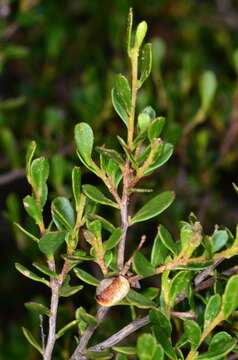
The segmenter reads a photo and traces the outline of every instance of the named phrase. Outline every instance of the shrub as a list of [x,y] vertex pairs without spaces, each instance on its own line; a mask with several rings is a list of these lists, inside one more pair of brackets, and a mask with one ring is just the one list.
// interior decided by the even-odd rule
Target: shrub
[[[48,160],[43,157],[33,159],[37,145],[32,141],[27,154],[27,179],[32,188],[32,195],[25,196],[23,203],[26,211],[38,226],[38,233],[29,231],[17,224],[18,228],[34,242],[45,259],[32,265],[38,270],[38,274],[17,263],[16,268],[25,276],[48,287],[51,293],[51,299],[48,306],[34,301],[25,304],[28,309],[39,314],[39,332],[41,344],[33,336],[32,331],[23,327],[23,332],[28,341],[38,350],[44,360],[51,360],[57,339],[68,336],[67,347],[62,341],[55,351],[61,356],[70,360],[99,358],[110,359],[116,354],[117,360],[123,360],[136,355],[140,360],[149,359],[223,359],[226,355],[236,353],[236,309],[238,305],[238,281],[237,268],[232,262],[238,251],[238,234],[234,235],[227,229],[217,227],[211,236],[204,234],[202,226],[193,213],[187,221],[180,221],[179,239],[175,240],[165,226],[160,224],[149,252],[143,246],[146,240],[146,235],[139,236],[129,230],[141,221],[150,224],[149,220],[156,217],[168,208],[174,200],[174,192],[167,189],[151,195],[152,189],[136,187],[140,181],[153,173],[170,159],[174,147],[160,137],[166,120],[157,116],[153,108],[148,106],[137,115],[136,110],[137,93],[150,74],[152,63],[151,43],[143,44],[148,26],[144,20],[132,32],[133,16],[131,10],[129,14],[127,41],[127,52],[131,66],[131,82],[122,74],[117,75],[112,93],[112,102],[115,110],[123,122],[127,132],[126,139],[116,136],[122,151],[101,146],[95,148],[93,130],[89,124],[82,122],[75,126],[75,139],[78,157],[83,165],[101,181],[101,185],[81,184],[81,169],[77,166],[72,169],[72,198],[56,197],[51,203],[51,221],[46,224],[45,209],[48,199],[47,181],[49,174]],[[71,297],[89,285],[96,287],[96,302],[99,304],[96,313],[88,313],[88,306],[75,308],[71,320],[60,327],[59,302],[62,297]],[[111,321],[109,309],[118,305],[123,311],[126,307],[129,321],[116,333],[100,332],[106,318]],[[204,105],[195,122],[199,122],[209,105],[216,86],[212,73],[206,73],[203,82]],[[135,193],[145,195],[145,203],[133,212],[129,207]],[[119,214],[120,220],[116,221],[110,211],[105,218],[101,210],[104,206],[110,208]],[[155,276],[153,285],[140,289],[140,280]],[[97,269],[98,278],[84,266],[88,262],[94,264],[93,269]],[[125,258],[125,247],[133,248],[129,257]],[[140,329],[137,339],[128,336]],[[89,344],[95,332],[98,336]],[[89,304],[93,300],[88,292]],[[48,327],[44,322],[44,318],[48,318]],[[75,285],[76,278],[81,281]],[[123,346],[118,345],[124,340]]]

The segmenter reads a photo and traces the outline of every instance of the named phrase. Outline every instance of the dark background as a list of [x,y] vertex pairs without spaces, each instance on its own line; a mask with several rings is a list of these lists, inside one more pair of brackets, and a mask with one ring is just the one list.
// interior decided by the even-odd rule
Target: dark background
[[[23,303],[34,298],[47,298],[48,294],[44,287],[22,277],[14,268],[15,261],[29,266],[39,255],[33,244],[14,227],[13,222],[19,222],[30,230],[33,225],[22,208],[21,199],[30,192],[24,173],[26,147],[33,138],[38,144],[37,154],[47,156],[51,161],[50,189],[51,199],[57,194],[70,196],[70,174],[73,164],[80,164],[74,153],[73,129],[76,123],[82,121],[88,122],[94,130],[97,144],[105,144],[115,147],[115,134],[125,134],[124,127],[112,108],[110,96],[115,74],[119,72],[128,74],[129,65],[125,50],[125,38],[128,9],[133,5],[135,21],[147,20],[148,28],[147,41],[159,40],[165,51],[163,59],[154,64],[153,75],[146,83],[139,96],[138,103],[139,110],[148,105],[153,106],[158,115],[164,115],[168,120],[163,137],[175,145],[175,153],[170,161],[152,177],[147,178],[144,185],[150,187],[175,189],[177,195],[175,204],[155,223],[150,223],[149,228],[162,221],[176,237],[179,220],[186,219],[192,210],[201,221],[206,231],[212,233],[215,223],[228,227],[234,232],[238,217],[237,198],[231,182],[237,182],[238,160],[237,144],[238,116],[237,66],[234,60],[238,44],[238,5],[236,1],[226,0],[181,1],[165,0],[156,1],[102,0],[53,0],[49,1],[33,0],[0,0],[0,159],[1,255],[0,270],[1,288],[0,305],[1,309],[0,326],[0,359],[37,359],[35,352],[29,348],[20,332],[20,325],[35,324],[36,319],[26,313]],[[185,154],[181,156],[180,147],[183,128],[193,117],[200,105],[199,80],[205,69],[215,72],[218,84],[215,97],[204,122],[193,130],[188,139]],[[84,171],[84,181],[98,185],[98,180]],[[63,320],[66,312],[70,313],[72,305],[69,301],[61,315]],[[139,228],[138,232],[146,231],[150,239],[155,231]],[[83,300],[91,302],[92,295],[89,291]],[[113,325],[108,323],[109,334]],[[44,215],[49,218],[49,208]]]

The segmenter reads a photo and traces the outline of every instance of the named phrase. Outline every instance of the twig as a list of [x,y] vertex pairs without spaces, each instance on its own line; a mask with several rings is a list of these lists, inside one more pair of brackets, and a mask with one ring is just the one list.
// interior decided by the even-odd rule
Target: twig
[[[51,360],[53,350],[56,339],[55,335],[56,333],[56,322],[58,306],[59,298],[59,284],[56,278],[51,277],[50,283],[51,291],[51,301],[49,323],[49,329],[46,347],[44,352],[43,359],[46,360]],[[50,260],[49,259],[48,264],[50,270],[55,272],[55,264],[54,260]]]
[[195,286],[199,285],[217,266],[223,261],[226,259],[224,258],[219,258],[215,260],[213,264],[206,269],[202,271],[195,277],[194,282]]
[[25,173],[25,169],[15,169],[1,175],[0,176],[0,186],[3,186],[14,181],[25,177],[26,171]]
[[140,242],[136,249],[133,253],[131,257],[129,259],[125,264],[123,269],[121,273],[123,275],[127,274],[128,271],[130,267],[136,253],[141,249],[143,245],[146,240],[146,236],[144,235],[142,235]]
[[82,336],[78,345],[69,360],[82,360],[86,359],[85,355],[83,353],[86,347],[89,340],[93,334],[97,327],[101,322],[106,315],[109,309],[109,307],[99,307],[96,317],[97,321],[97,325],[95,326],[88,326],[88,327]]
[[45,349],[45,336],[46,336],[44,332],[44,326],[43,319],[44,321],[43,316],[41,313],[39,316],[40,322],[40,326],[41,340],[43,352]]
[[[150,320],[148,315],[138,320],[135,320],[129,324],[124,327],[106,340],[100,343],[89,348],[88,351],[96,351],[100,352],[110,348],[120,342],[128,336],[136,331],[142,327],[145,326],[150,323]],[[193,313],[189,312],[171,312],[171,316],[181,318],[186,318],[193,319],[197,316]]]
[[96,345],[89,348],[88,351],[97,351],[99,352],[107,349],[110,348],[121,341],[132,333],[144,326],[150,323],[150,321],[149,316],[146,316],[141,319],[137,320],[135,320],[110,337],[106,340]]
[[122,270],[124,265],[125,245],[127,232],[129,224],[128,223],[128,203],[129,197],[128,192],[130,180],[130,166],[129,161],[127,158],[125,165],[125,167],[123,177],[123,193],[121,202],[120,206],[121,216],[121,222],[122,234],[118,249],[118,257],[117,261],[119,270],[120,272]]
[[196,314],[192,312],[171,312],[170,314],[172,317],[181,318],[194,319],[196,318]]

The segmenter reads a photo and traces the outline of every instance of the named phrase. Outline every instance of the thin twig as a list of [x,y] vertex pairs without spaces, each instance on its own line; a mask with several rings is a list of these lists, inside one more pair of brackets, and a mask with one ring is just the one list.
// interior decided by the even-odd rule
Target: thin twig
[[26,169],[15,169],[1,175],[0,176],[0,186],[3,186],[15,181],[19,179],[24,178],[26,173],[25,170]]
[[121,216],[121,223],[122,233],[120,242],[118,248],[118,258],[117,260],[119,271],[123,270],[124,262],[125,248],[126,238],[128,227],[129,226],[128,221],[128,205],[129,197],[128,192],[130,180],[130,166],[129,161],[127,158],[125,165],[123,177],[123,193],[121,202],[120,206]]
[[76,348],[69,360],[83,360],[86,358],[83,353],[86,347],[89,340],[92,336],[94,332],[106,315],[109,309],[109,307],[99,307],[99,308],[96,315],[97,323],[97,325],[95,326],[88,326],[88,327],[82,336],[79,343]]
[[121,275],[123,275],[127,274],[128,270],[129,270],[133,260],[136,253],[139,252],[143,245],[146,240],[146,235],[142,235],[140,242],[136,249],[133,253],[131,257],[129,259],[125,264],[123,270],[122,269]]
[[[51,360],[53,350],[56,339],[56,322],[58,306],[59,298],[59,284],[56,278],[51,277],[50,283],[51,291],[51,301],[50,310],[49,325],[49,329],[46,347],[44,352],[43,359],[46,360]],[[49,260],[48,263],[49,268],[51,271],[55,272],[55,264],[54,260]]]
[[46,336],[44,332],[44,327],[43,316],[41,313],[39,316],[40,321],[40,325],[41,341],[43,352],[45,349],[45,338]]
[[194,282],[195,286],[199,285],[217,266],[226,259],[224,258],[219,258],[215,260],[213,264],[206,269],[202,271],[195,277]]
[[150,323],[150,321],[149,316],[146,316],[141,319],[137,320],[135,320],[110,337],[106,340],[100,343],[89,348],[88,351],[97,351],[99,352],[107,349],[110,348],[121,341],[128,336],[133,333],[137,330],[146,325]]

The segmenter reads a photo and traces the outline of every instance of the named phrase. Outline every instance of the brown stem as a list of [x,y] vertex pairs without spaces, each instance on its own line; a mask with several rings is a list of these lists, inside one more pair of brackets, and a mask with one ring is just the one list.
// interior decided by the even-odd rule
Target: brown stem
[[[46,347],[44,352],[43,359],[46,360],[51,360],[53,350],[56,339],[56,322],[58,306],[59,298],[59,284],[56,278],[51,277],[50,283],[51,291],[51,301],[50,310],[49,325],[49,329]],[[48,261],[48,266],[51,271],[55,271],[55,263],[54,259]]]
[[107,313],[109,309],[109,307],[100,307],[97,312],[96,318],[97,320],[97,325],[95,326],[88,326],[88,327],[82,336],[78,345],[69,360],[82,360],[86,359],[85,355],[83,355],[83,353],[86,347],[89,340],[92,336],[97,327],[103,319]]
[[[144,326],[150,323],[150,321],[149,316],[145,316],[144,318],[137,320],[135,320],[110,337],[106,340],[96,345],[89,348],[88,351],[97,351],[99,352],[107,349],[110,348],[121,341],[132,333]],[[69,360],[73,360],[75,359],[71,359]]]
[[[59,300],[59,292],[65,278],[68,272],[68,268],[69,262],[65,261],[60,276],[59,274],[59,278],[55,278],[51,277],[50,283],[51,291],[51,300],[50,311],[49,324],[49,328],[46,346],[44,352],[43,359],[46,360],[51,360],[54,347],[56,339],[56,325],[58,308]],[[54,259],[52,260],[48,260],[48,265],[50,270],[54,272],[55,272],[55,263]]]
[[122,234],[118,249],[118,262],[117,260],[119,271],[123,270],[124,263],[125,245],[127,232],[129,224],[128,223],[128,203],[129,199],[128,190],[130,186],[130,166],[129,161],[127,158],[125,165],[123,180],[123,192],[122,199],[120,204],[121,218],[121,222]]

